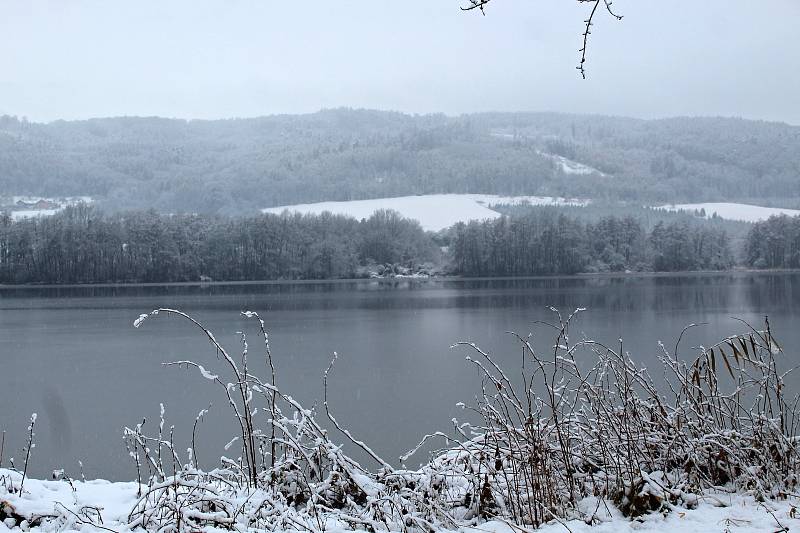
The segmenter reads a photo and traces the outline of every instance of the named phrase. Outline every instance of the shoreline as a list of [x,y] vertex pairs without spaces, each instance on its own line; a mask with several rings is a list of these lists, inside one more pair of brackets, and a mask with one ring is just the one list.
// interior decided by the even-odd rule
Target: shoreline
[[0,290],[29,289],[110,288],[167,287],[208,287],[274,285],[303,285],[384,283],[395,282],[453,282],[498,281],[554,280],[563,279],[635,279],[681,277],[710,277],[724,275],[783,275],[800,274],[800,269],[762,269],[737,268],[729,270],[718,270],[659,272],[652,271],[636,272],[613,272],[516,276],[478,277],[446,276],[402,276],[363,278],[347,278],[299,280],[260,280],[168,282],[74,283],[65,284],[43,283],[0,284]]
[[[16,531],[73,531],[92,532],[125,531],[133,525],[140,531],[153,530],[136,523],[132,517],[141,506],[141,499],[137,493],[140,486],[136,481],[116,482],[101,479],[83,480],[49,480],[26,478],[24,496],[8,491],[4,485],[0,487],[0,533]],[[748,494],[708,490],[699,496],[695,504],[672,505],[668,512],[650,512],[637,517],[625,517],[611,500],[588,497],[578,503],[579,507],[593,513],[591,523],[579,518],[547,521],[534,530],[543,533],[563,532],[565,528],[574,533],[660,532],[685,533],[700,531],[721,531],[725,525],[735,525],[736,532],[787,531],[795,528],[799,520],[795,515],[796,499],[771,499],[765,503]],[[514,525],[502,517],[487,517],[478,524],[460,524],[460,528],[436,528],[443,533],[459,531],[469,533],[514,533],[533,530]],[[364,531],[332,513],[327,513],[325,530],[334,533]],[[264,499],[267,494],[263,489],[253,489],[238,495],[237,504],[253,497]],[[0,478],[12,483],[19,483],[21,475],[15,471],[0,467]],[[242,523],[233,531],[258,531]],[[275,531],[298,531],[292,527],[284,527]],[[140,488],[146,492],[150,486],[144,484]],[[213,513],[201,517],[214,518]],[[87,515],[87,509],[95,512]]]

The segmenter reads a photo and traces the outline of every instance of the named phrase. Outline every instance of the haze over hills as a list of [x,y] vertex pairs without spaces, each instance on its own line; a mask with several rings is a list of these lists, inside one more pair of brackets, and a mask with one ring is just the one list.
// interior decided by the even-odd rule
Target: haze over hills
[[547,113],[486,113],[456,116],[434,115],[415,116],[385,111],[338,109],[309,114],[209,121],[154,118],[112,118],[38,124],[7,116],[0,117],[0,195],[93,196],[104,209],[153,208],[166,212],[252,214],[263,208],[287,204],[439,193],[478,193],[508,195],[534,195],[655,204],[706,201],[736,201],[783,207],[800,207],[800,126],[729,118],[678,118],[654,120]]

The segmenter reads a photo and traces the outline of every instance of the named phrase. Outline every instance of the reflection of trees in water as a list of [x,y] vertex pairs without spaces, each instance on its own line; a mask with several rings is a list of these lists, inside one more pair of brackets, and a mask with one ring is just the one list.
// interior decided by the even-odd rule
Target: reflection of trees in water
[[601,312],[674,311],[693,309],[712,309],[729,308],[738,289],[735,275],[707,276],[682,275],[678,276],[641,276],[627,277],[569,278],[504,282],[502,290],[491,291],[493,282],[485,281],[474,284],[486,286],[487,292],[473,291],[458,296],[459,305],[472,307],[484,305],[525,308],[543,308],[551,306],[563,309],[582,307]]
[[0,293],[3,308],[13,307],[14,299],[41,298],[62,302],[68,300],[72,306],[98,298],[125,298],[168,297],[178,302],[192,301],[198,304],[215,302],[214,307],[238,307],[242,301],[276,310],[345,309],[379,309],[479,307],[528,308],[545,308],[551,306],[563,309],[580,307],[611,312],[700,310],[752,311],[771,315],[794,307],[795,300],[800,302],[800,275],[792,273],[749,273],[707,274],[549,277],[505,279],[415,279],[318,282],[232,283],[110,286],[28,287],[9,288]]
[[794,309],[797,302],[800,302],[800,275],[788,273],[777,273],[767,275],[751,274],[746,279],[745,292],[748,305],[756,310],[773,315],[790,309]]

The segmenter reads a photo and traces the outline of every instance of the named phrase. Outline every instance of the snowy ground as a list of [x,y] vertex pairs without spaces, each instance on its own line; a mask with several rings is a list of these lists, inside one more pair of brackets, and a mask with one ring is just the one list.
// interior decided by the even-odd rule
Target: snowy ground
[[[595,168],[559,155],[537,150],[537,153],[554,161],[556,165],[564,174],[575,175],[586,175],[595,174],[604,177],[609,177],[609,175]],[[491,132],[490,136],[500,139],[511,141],[519,139],[526,139],[527,137],[504,132]]]
[[46,216],[50,216],[56,214],[64,208],[59,208],[57,209],[50,209],[28,210],[21,210],[11,211],[11,216],[12,220],[19,220],[29,218],[33,218]]
[[541,152],[539,153],[556,162],[559,167],[564,174],[577,175],[585,175],[596,174],[605,177],[609,177],[609,175],[595,168],[559,155],[558,155]]
[[767,219],[771,216],[785,214],[789,216],[793,216],[800,215],[800,210],[764,207],[746,204],[734,203],[699,203],[693,204],[662,205],[656,208],[672,211],[678,211],[683,210],[691,212],[698,210],[704,209],[707,217],[711,217],[715,212],[720,218],[748,222],[756,222]]
[[358,219],[367,218],[376,211],[382,209],[393,209],[406,218],[418,220],[425,230],[437,231],[451,226],[459,222],[474,220],[496,219],[502,215],[491,208],[497,205],[513,205],[527,203],[533,205],[586,205],[589,201],[582,200],[532,196],[503,196],[480,194],[434,194],[338,202],[326,202],[280,206],[261,210],[265,213],[279,214],[286,210],[306,214],[319,214],[326,211],[336,214],[351,216]]
[[[795,518],[795,505],[800,505],[800,501],[793,500],[760,504],[750,497],[719,493],[703,498],[695,510],[676,508],[665,516],[657,513],[632,521],[623,517],[612,506],[610,514],[603,502],[584,500],[582,507],[596,516],[596,524],[591,526],[576,520],[562,524],[555,522],[540,528],[541,533],[566,532],[565,524],[573,533],[650,532],[687,533],[694,532],[768,532],[800,529],[800,517]],[[10,494],[6,489],[11,480],[18,488],[21,477],[19,473],[0,468],[0,515],[22,517],[31,520],[38,516],[53,515],[59,517],[32,529],[44,531],[101,531],[101,529],[81,522],[81,509],[94,508],[99,510],[104,528],[119,531],[124,530],[128,515],[136,503],[137,483],[113,483],[100,480],[80,482],[25,480],[24,495]],[[523,530],[498,521],[483,524],[476,528],[464,528],[472,532],[519,533]],[[21,531],[15,519],[6,517],[6,523],[0,521],[0,532]],[[345,531],[344,527],[333,524],[329,531]]]
[[[12,206],[10,212],[12,220],[17,220],[54,215],[68,206],[83,203],[90,204],[94,201],[92,197],[86,196],[56,198],[25,196],[11,196],[9,204]],[[57,208],[49,209],[20,209],[16,207],[17,202],[21,201],[30,204],[34,204],[41,200],[49,202],[59,205]],[[0,210],[2,210],[2,200],[0,197]]]
[[35,203],[41,200],[64,204],[91,203],[93,202],[93,198],[89,196],[59,197],[23,196],[12,196],[11,201],[15,204],[20,201],[28,203]]

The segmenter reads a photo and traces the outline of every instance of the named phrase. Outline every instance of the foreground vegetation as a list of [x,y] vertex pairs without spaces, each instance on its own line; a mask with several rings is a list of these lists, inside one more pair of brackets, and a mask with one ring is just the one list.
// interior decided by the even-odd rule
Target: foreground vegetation
[[[499,367],[492,356],[473,344],[464,344],[468,360],[484,378],[474,404],[464,407],[478,422],[455,422],[452,431],[425,436],[419,446],[434,438],[444,439],[444,448],[417,471],[393,466],[338,423],[326,398],[336,356],[324,375],[324,425],[318,413],[301,405],[279,386],[263,321],[253,312],[242,313],[254,322],[263,343],[264,361],[254,362],[243,334],[241,355],[230,352],[199,322],[177,310],[157,309],[136,319],[136,328],[155,316],[171,315],[186,319],[208,339],[217,357],[201,361],[174,361],[168,366],[184,367],[217,384],[241,430],[227,448],[240,450],[236,458],[222,458],[218,467],[206,470],[193,453],[195,433],[185,455],[165,426],[163,408],[159,426],[149,435],[141,424],[125,429],[126,442],[138,476],[136,497],[124,525],[155,531],[194,531],[208,528],[321,531],[334,527],[373,531],[431,531],[475,526],[492,519],[527,528],[579,520],[587,524],[601,523],[611,508],[629,518],[696,507],[710,492],[749,495],[757,503],[796,497],[798,460],[798,400],[787,387],[782,351],[767,321],[759,331],[743,323],[743,333],[699,350],[697,356],[685,357],[678,341],[673,350],[662,346],[661,367],[652,373],[638,366],[622,345],[613,348],[587,339],[573,340],[569,332],[575,314],[563,318],[555,310],[551,349],[539,352],[529,336],[516,336],[522,351],[522,365],[513,374]],[[22,515],[25,470],[0,479],[10,500],[0,506],[7,527],[67,524],[103,528],[98,509],[63,504],[52,512]],[[374,467],[364,466],[345,454],[330,432],[364,452]],[[774,514],[777,531],[787,530]],[[27,450],[32,450],[34,417]]]

